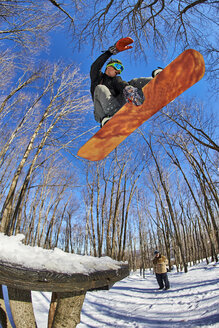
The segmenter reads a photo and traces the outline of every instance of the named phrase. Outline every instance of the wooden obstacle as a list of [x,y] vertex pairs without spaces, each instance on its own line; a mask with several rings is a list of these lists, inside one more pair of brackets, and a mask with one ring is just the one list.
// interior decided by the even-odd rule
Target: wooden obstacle
[[[37,327],[34,315],[31,296],[31,291],[47,291],[52,292],[48,321],[48,328],[75,328],[80,321],[80,316],[82,307],[86,292],[95,290],[108,289],[116,282],[124,278],[129,275],[129,268],[127,264],[119,263],[117,269],[99,271],[87,274],[80,274],[76,273],[70,274],[53,272],[45,269],[41,270],[35,270],[8,263],[0,262],[0,285],[6,285],[8,289],[9,301],[13,318],[16,328],[32,328]],[[0,288],[0,322],[3,328],[11,328],[3,297],[2,288]]]

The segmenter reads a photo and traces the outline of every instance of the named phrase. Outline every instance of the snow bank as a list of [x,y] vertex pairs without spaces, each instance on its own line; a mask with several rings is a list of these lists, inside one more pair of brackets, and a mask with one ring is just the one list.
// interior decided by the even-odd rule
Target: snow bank
[[118,270],[121,266],[121,262],[115,261],[108,257],[97,258],[90,256],[85,256],[67,253],[57,248],[53,250],[47,250],[40,247],[34,247],[25,245],[21,242],[25,237],[22,233],[15,236],[7,236],[0,232],[0,262],[8,263],[8,264],[20,266],[29,268],[37,270],[47,270],[62,273],[72,274],[75,273],[87,274],[92,273],[97,271],[108,270]]

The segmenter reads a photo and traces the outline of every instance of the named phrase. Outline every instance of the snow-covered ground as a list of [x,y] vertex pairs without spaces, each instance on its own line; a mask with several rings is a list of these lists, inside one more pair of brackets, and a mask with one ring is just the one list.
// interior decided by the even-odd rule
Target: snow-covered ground
[[[181,273],[173,272],[169,273],[169,277],[171,289],[167,291],[157,291],[158,287],[154,275],[148,271],[144,280],[138,273],[132,274],[123,280],[117,283],[108,291],[88,292],[84,301],[81,318],[81,322],[76,328],[102,328],[106,327],[121,328],[186,328],[191,327],[196,328],[200,327],[203,328],[208,327],[215,328],[219,328],[219,264],[210,264],[208,265],[204,262],[189,269],[188,273]],[[42,293],[34,292],[33,296],[38,323],[38,328],[42,328],[46,327],[48,309],[49,305],[50,293]]]
[[[169,277],[171,288],[167,291],[158,291],[158,288],[155,277],[151,272],[147,272],[145,280],[137,273],[132,274],[123,280],[117,283],[108,291],[88,292],[85,299],[82,310],[81,322],[76,328],[118,328],[189,328],[208,327],[219,328],[219,263],[206,265],[203,261],[202,263],[190,268],[188,273],[181,273],[173,272],[169,273]],[[106,268],[110,268],[115,269],[119,267],[119,263],[109,258],[96,258],[65,253],[59,249],[51,250],[45,250],[39,247],[24,246],[22,243],[23,235],[20,235],[8,237],[0,233],[0,261],[5,262],[13,263],[38,269],[43,269],[54,270],[59,272],[65,270],[65,272],[82,272],[88,274],[97,270],[102,270]],[[48,313],[51,293],[32,292],[32,296],[38,328],[47,328]]]

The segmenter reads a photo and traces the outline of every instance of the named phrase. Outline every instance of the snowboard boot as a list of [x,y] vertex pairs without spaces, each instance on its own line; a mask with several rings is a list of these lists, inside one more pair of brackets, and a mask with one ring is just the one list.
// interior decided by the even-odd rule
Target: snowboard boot
[[102,119],[100,127],[102,128],[112,117],[113,116],[107,116]]
[[158,67],[157,69],[153,70],[152,75],[153,78],[160,73],[163,69],[164,68]]

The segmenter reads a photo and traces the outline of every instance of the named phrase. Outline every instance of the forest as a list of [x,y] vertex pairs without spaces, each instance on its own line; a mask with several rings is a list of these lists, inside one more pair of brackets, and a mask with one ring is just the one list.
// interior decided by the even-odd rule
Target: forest
[[[131,269],[150,267],[154,250],[158,249],[167,256],[170,268],[175,263],[178,269],[187,272],[188,266],[204,258],[208,261],[218,261],[219,247],[219,216],[218,175],[219,171],[218,120],[217,111],[207,106],[209,102],[217,104],[218,84],[218,7],[217,1],[201,0],[152,1],[142,0],[128,1],[118,0],[98,1],[65,0],[61,2],[54,0],[2,0],[0,4],[0,211],[0,232],[10,235],[21,233],[25,235],[25,244],[52,249],[58,247],[68,252],[98,256],[108,256],[120,261],[129,261]],[[166,55],[170,50],[168,41],[172,39],[171,50],[174,56],[185,49],[193,48],[201,52],[206,62],[205,80],[209,88],[204,100],[182,96],[164,108],[134,133],[103,161],[89,162],[76,156],[78,148],[95,130],[95,122],[88,124],[93,106],[89,90],[89,71],[85,74],[81,72],[80,65],[70,65],[61,60],[54,63],[43,59],[42,53],[47,51],[54,40],[51,36],[61,30],[70,38],[72,50],[81,51],[85,48],[91,54],[95,49],[103,49],[105,41],[109,44],[123,36],[131,36],[135,41],[136,50],[131,61],[141,58],[142,64],[147,62],[146,44],[156,56]]]

